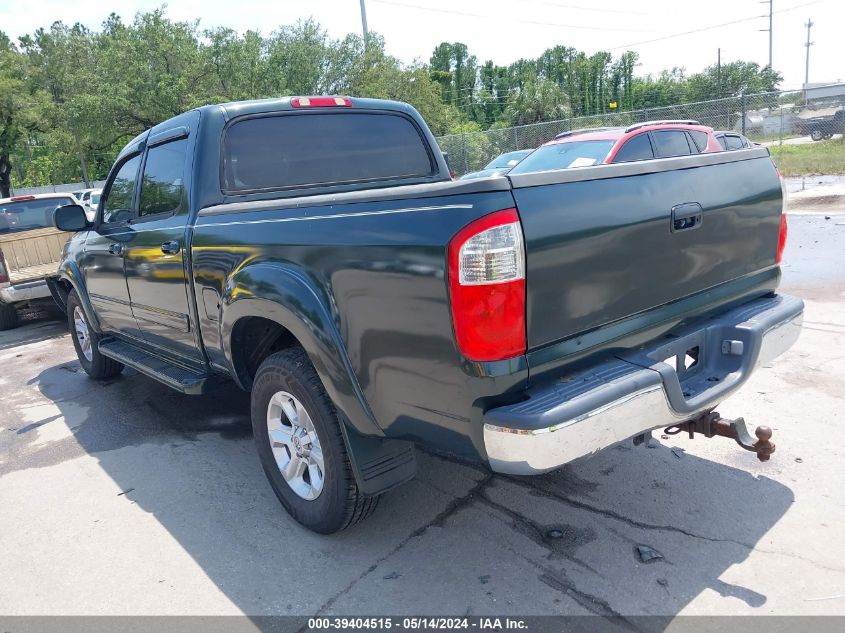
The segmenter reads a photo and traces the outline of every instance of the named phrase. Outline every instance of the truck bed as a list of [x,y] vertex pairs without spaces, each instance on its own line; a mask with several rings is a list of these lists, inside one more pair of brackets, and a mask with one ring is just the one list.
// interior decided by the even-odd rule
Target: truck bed
[[63,247],[68,238],[68,234],[51,227],[50,228],[36,229],[18,233],[0,234],[0,249],[4,256],[8,271],[10,283],[15,284],[42,279],[56,274],[61,257]]

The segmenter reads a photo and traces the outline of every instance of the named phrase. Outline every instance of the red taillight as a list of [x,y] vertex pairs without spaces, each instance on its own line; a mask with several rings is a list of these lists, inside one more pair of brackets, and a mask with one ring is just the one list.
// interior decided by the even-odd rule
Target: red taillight
[[11,203],[12,202],[25,201],[34,200],[36,196],[32,195],[24,195],[20,196],[15,196],[10,198]]
[[776,261],[779,265],[781,262],[786,243],[788,231],[787,216],[785,212],[782,212],[780,219],[780,226],[776,259]]
[[786,243],[788,231],[787,218],[787,191],[785,181],[779,169],[776,166],[776,171],[781,184],[782,196],[782,210],[780,220],[779,236],[776,257],[776,263],[780,264],[781,262]]
[[2,250],[0,250],[0,283],[6,283],[10,281],[8,274],[8,271],[6,265],[4,256]]
[[295,97],[291,99],[291,105],[296,108],[311,107],[352,107],[352,101],[347,97],[340,97],[325,96],[321,97]]
[[472,361],[495,361],[514,357],[526,353],[525,305],[525,256],[521,227],[516,209],[506,209],[483,217],[462,228],[450,242],[448,249],[450,298],[453,323],[458,347],[463,356]]

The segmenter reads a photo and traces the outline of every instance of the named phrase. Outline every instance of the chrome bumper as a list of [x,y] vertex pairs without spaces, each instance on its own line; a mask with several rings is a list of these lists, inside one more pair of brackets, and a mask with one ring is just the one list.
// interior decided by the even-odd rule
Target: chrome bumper
[[36,280],[38,281],[26,282],[7,286],[0,288],[0,302],[7,304],[11,304],[24,301],[49,297],[51,296],[48,286],[44,280]]
[[[495,472],[522,475],[543,473],[642,433],[678,424],[712,408],[740,387],[757,367],[767,363],[790,348],[799,337],[803,316],[803,301],[793,297],[780,295],[756,300],[700,323],[673,332],[644,349],[610,359],[569,381],[529,389],[523,402],[490,410],[484,416],[484,441],[489,464]],[[664,361],[685,356],[685,351],[697,349],[698,363],[687,369]]]

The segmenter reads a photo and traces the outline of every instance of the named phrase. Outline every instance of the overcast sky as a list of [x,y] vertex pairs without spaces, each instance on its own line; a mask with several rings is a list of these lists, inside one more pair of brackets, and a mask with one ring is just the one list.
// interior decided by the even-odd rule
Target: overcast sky
[[[738,59],[768,63],[768,33],[759,31],[768,27],[768,1],[747,0],[365,0],[369,29],[385,36],[388,52],[407,62],[417,59],[427,62],[434,46],[442,41],[466,43],[481,63],[490,58],[499,65],[539,55],[544,49],[562,43],[590,53],[606,49],[616,55],[627,49],[638,51],[641,61],[637,74],[656,73],[665,67],[682,66],[692,73],[714,63],[721,46],[723,63]],[[774,0],[773,66],[784,75],[784,88],[800,87],[804,79],[806,27],[808,17],[814,21],[810,59],[810,82],[832,82],[845,79],[845,0]],[[334,37],[361,31],[359,0],[174,0],[168,3],[167,14],[172,20],[200,20],[201,27],[228,26],[241,32],[251,29],[268,35],[276,26],[312,16]],[[13,38],[60,20],[70,24],[78,21],[95,30],[112,10],[130,22],[135,12],[161,7],[162,1],[124,0],[119,3],[90,0],[4,0],[0,5],[0,28]]]

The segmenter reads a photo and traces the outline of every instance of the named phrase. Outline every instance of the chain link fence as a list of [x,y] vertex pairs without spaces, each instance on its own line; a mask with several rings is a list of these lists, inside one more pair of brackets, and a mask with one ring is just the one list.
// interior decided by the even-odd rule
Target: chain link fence
[[576,129],[604,127],[624,127],[650,120],[683,119],[694,120],[718,130],[741,132],[753,141],[768,144],[780,144],[801,137],[812,136],[813,140],[821,140],[845,132],[845,84],[836,84],[797,91],[771,92],[669,106],[570,118],[521,126],[437,137],[441,150],[448,154],[450,166],[458,176],[481,169],[497,156],[510,151],[535,148],[552,139],[559,133]]

